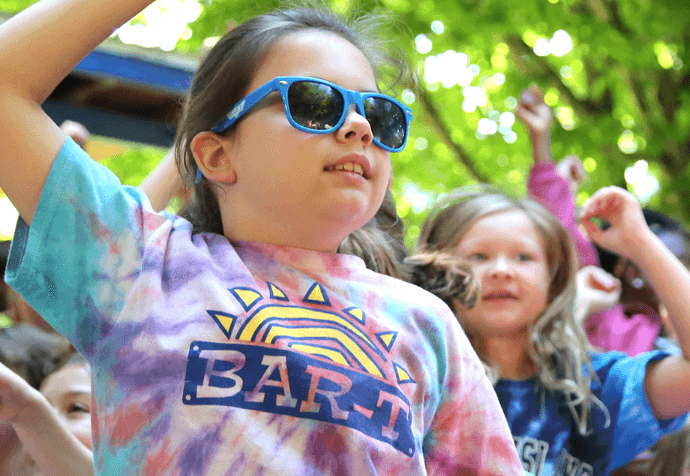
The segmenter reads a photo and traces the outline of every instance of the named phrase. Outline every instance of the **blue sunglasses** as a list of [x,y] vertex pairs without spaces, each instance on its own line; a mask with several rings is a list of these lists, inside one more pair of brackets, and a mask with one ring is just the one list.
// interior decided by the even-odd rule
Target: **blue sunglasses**
[[271,92],[280,91],[287,117],[292,126],[299,130],[312,133],[330,133],[340,128],[346,117],[351,104],[355,104],[357,112],[368,120],[372,130],[374,143],[385,150],[392,152],[399,152],[405,147],[410,122],[412,118],[411,108],[388,96],[377,93],[362,93],[342,88],[337,85],[321,79],[306,77],[278,77],[260,87],[236,104],[227,116],[210,130],[217,133],[225,132],[235,121]]
[[[351,104],[355,104],[357,112],[368,120],[371,128],[374,144],[389,152],[398,152],[403,150],[406,144],[412,115],[411,109],[402,103],[388,96],[378,93],[352,91],[322,79],[306,77],[276,77],[248,95],[235,105],[223,120],[210,129],[214,132],[223,133],[256,104],[270,93],[276,90],[280,92],[287,118],[291,125],[297,129],[305,132],[321,134],[333,132],[341,127],[348,113]],[[201,171],[197,170],[197,184],[201,178]]]

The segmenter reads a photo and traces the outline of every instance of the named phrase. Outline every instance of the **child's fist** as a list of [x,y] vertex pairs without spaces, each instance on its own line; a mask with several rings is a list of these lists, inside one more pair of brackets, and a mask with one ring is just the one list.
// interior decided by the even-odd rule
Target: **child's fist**
[[[635,261],[636,255],[642,251],[644,236],[650,232],[641,209],[636,197],[627,191],[618,187],[610,186],[596,191],[585,204],[580,213],[582,224],[589,237],[597,244],[619,255]],[[607,224],[603,226],[596,226],[597,219],[601,220]]]
[[576,318],[581,325],[585,320],[590,314],[608,309],[618,304],[621,292],[621,284],[619,280],[602,269],[595,266],[585,266],[578,271],[576,280],[577,288],[577,297]]
[[61,130],[68,136],[72,138],[75,142],[78,145],[82,148],[84,148],[86,143],[90,137],[90,133],[86,127],[83,124],[69,120],[65,120],[60,126]]
[[20,423],[24,420],[31,417],[31,407],[36,400],[42,398],[39,392],[32,387],[18,375],[0,362],[0,420],[12,424]]
[[531,86],[530,88],[522,92],[516,111],[517,116],[530,130],[531,134],[544,134],[549,132],[553,119],[553,114],[551,109],[544,101],[544,96],[537,86]]
[[575,193],[584,179],[585,175],[585,171],[584,166],[580,158],[576,155],[568,155],[561,160],[556,166],[556,170],[559,175],[568,181],[572,193]]

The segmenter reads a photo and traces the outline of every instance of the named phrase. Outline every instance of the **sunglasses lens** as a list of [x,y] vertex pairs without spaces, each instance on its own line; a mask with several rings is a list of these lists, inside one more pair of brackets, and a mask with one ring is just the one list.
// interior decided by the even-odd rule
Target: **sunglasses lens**
[[405,141],[407,130],[407,124],[404,111],[398,105],[387,99],[379,97],[370,97],[364,100],[364,107],[366,118],[369,122],[373,134],[376,139],[383,144],[394,149],[402,147]]
[[344,98],[339,92],[327,85],[319,83],[306,81],[296,81],[289,86],[288,93],[288,103],[293,120],[305,128],[317,130],[325,130],[333,128],[339,121],[343,113],[344,107]]

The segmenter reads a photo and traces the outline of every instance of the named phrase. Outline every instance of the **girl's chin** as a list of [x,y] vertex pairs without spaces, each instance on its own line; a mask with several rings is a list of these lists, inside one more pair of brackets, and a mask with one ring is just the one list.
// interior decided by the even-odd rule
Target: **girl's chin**
[[480,335],[485,338],[512,338],[527,335],[529,331],[527,326],[522,322],[512,321],[508,319],[497,319],[482,322],[479,326],[472,326],[474,331],[475,330],[479,332],[473,333],[478,336]]

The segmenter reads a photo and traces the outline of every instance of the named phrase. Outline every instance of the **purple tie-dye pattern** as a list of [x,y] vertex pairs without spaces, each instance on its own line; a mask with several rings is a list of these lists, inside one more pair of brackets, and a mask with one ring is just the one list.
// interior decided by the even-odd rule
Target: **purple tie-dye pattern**
[[191,236],[191,225],[178,217],[153,212],[141,191],[122,186],[108,170],[93,162],[69,139],[55,161],[30,230],[19,222],[6,278],[46,319],[81,349],[93,365],[94,400],[93,433],[97,475],[296,475],[453,474],[471,467],[470,475],[522,474],[522,469],[498,401],[477,358],[450,310],[440,300],[409,284],[368,271],[358,257],[244,242],[234,247],[222,236],[203,234]]
[[223,449],[223,440],[221,436],[221,426],[212,426],[207,432],[200,432],[191,439],[182,449],[178,465],[181,474],[187,474],[191,475],[202,474],[207,474],[207,464],[214,459],[216,454]]
[[342,449],[347,448],[343,435],[336,431],[334,426],[330,425],[324,425],[324,426],[314,430],[311,434],[306,446],[307,450],[305,454],[305,465],[308,471],[304,476],[317,476],[323,474],[354,474],[352,470],[353,456]]

